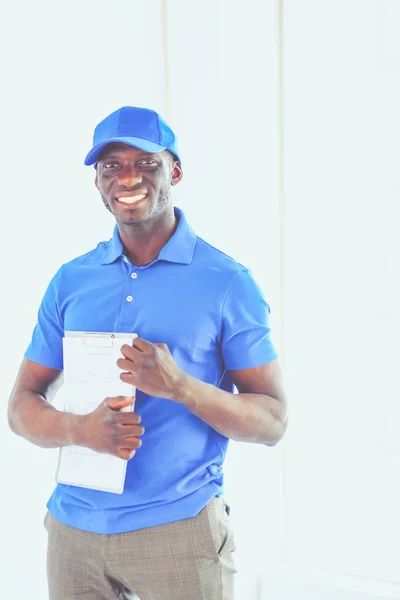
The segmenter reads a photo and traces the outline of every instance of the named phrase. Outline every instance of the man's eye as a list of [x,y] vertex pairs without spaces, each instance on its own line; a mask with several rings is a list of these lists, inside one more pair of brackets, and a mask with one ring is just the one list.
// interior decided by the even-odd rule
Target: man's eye
[[157,163],[155,160],[151,159],[143,159],[139,164],[154,166],[158,164]]
[[108,163],[104,163],[103,168],[108,169],[116,168],[118,167],[118,163],[114,162],[106,162]]

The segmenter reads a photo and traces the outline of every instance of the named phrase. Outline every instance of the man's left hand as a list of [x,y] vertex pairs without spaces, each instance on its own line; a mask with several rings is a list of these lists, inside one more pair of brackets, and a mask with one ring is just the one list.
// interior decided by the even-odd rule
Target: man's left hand
[[119,358],[116,365],[124,371],[120,375],[121,380],[136,387],[139,390],[149,395],[168,398],[177,402],[177,397],[183,381],[185,377],[185,373],[177,364],[171,354],[166,344],[160,343],[155,344],[140,338],[135,338],[132,346],[124,345],[120,348],[124,358]]

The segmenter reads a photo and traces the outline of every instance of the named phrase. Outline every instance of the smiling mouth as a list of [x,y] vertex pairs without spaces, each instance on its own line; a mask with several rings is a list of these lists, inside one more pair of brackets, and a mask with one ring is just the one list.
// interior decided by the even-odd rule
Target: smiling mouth
[[139,202],[147,197],[147,194],[140,194],[138,195],[116,198],[115,199],[117,202],[126,206],[132,206]]

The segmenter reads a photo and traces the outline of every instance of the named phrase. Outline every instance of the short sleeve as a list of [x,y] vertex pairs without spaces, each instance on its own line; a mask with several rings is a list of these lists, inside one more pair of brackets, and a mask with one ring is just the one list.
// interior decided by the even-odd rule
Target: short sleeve
[[52,279],[46,291],[41,303],[38,313],[38,320],[32,335],[31,342],[24,355],[28,359],[47,367],[62,370],[63,368],[63,353],[62,342],[64,334],[64,328],[60,315],[57,301],[58,297],[58,290],[60,275],[60,270]]
[[238,370],[252,368],[271,362],[278,356],[271,339],[269,320],[270,308],[265,299],[261,290],[249,270],[243,269],[234,279],[226,295],[222,310],[221,323],[221,350],[226,370]]

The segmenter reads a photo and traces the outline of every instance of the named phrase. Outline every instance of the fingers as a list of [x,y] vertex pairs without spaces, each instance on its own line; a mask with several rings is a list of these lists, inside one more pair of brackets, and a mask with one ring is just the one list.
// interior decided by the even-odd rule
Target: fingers
[[117,366],[125,372],[128,373],[132,373],[142,366],[152,366],[154,360],[160,352],[171,354],[168,347],[165,343],[152,343],[137,337],[134,341],[132,347],[126,344],[121,347],[121,352],[123,356],[117,360]]
[[[124,344],[120,349],[123,356],[127,359],[131,361],[134,361],[135,355],[138,351],[136,350],[132,347],[126,344]],[[120,360],[122,359],[117,359]],[[117,363],[118,365],[118,360]]]
[[124,435],[124,439],[128,439],[128,440],[132,438],[137,437],[144,435],[145,431],[145,428],[141,425],[137,424],[125,423],[120,423],[119,426]]
[[[101,404],[93,411],[84,417],[83,426],[82,445],[92,449],[97,452],[110,454],[128,460],[133,457],[136,451],[142,444],[140,437],[145,433],[144,427],[140,425],[141,417],[137,412],[133,412],[132,407],[135,401],[135,396],[116,396],[105,398]],[[131,410],[124,412],[125,407],[131,408]]]
[[135,455],[136,451],[128,448],[120,448],[117,453],[117,456],[125,460],[129,460]]
[[119,377],[124,382],[129,384],[133,386],[136,386],[136,383],[134,375],[132,373],[122,372]]
[[139,436],[143,435],[145,430],[144,427],[138,425],[130,426],[121,425],[121,430],[125,427],[130,431],[123,435],[120,442],[121,446],[116,448],[116,455],[121,458],[125,460],[130,460],[135,454],[137,449],[142,446],[142,441]]
[[136,354],[145,352],[149,353],[154,349],[154,345],[150,342],[140,338],[135,338],[133,341],[132,346],[125,344],[121,347],[121,352],[125,357],[129,359],[133,361]]
[[133,341],[132,347],[142,352],[145,352],[150,350],[153,348],[153,344],[150,342],[142,338],[136,337]]
[[132,360],[121,358],[120,357],[117,361],[117,366],[121,369],[126,372],[131,372],[135,366],[135,365]]
[[163,343],[153,343],[148,341],[141,338],[136,338],[133,342],[132,346],[128,346],[128,348],[133,349],[135,349],[142,352],[149,352],[155,349],[154,348],[154,347],[158,347],[165,350],[169,350],[167,344]]
[[104,402],[110,409],[115,410],[119,410],[124,407],[129,406],[134,404],[135,400],[135,396],[129,396],[131,397],[123,396],[118,396],[116,397],[109,397],[104,400]]
[[134,360],[135,354],[140,353],[149,353],[154,352],[155,346],[163,347],[166,344],[154,344],[148,341],[138,337],[133,340],[132,346],[125,344],[121,347],[121,351],[123,355],[131,360]]
[[168,348],[167,344],[163,343],[158,343],[154,344],[154,345],[161,349],[166,351],[169,352],[169,348]]
[[122,447],[126,447],[125,446],[131,450],[135,450],[141,447],[142,446],[142,442],[141,438],[126,436],[123,442],[124,446]]
[[127,445],[118,449],[117,456],[126,460],[130,460],[135,454],[137,449],[141,447],[142,443],[142,440],[136,437],[131,437],[127,436],[124,441]]

